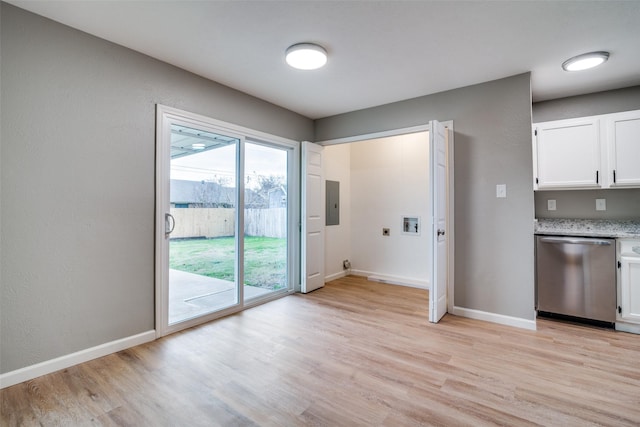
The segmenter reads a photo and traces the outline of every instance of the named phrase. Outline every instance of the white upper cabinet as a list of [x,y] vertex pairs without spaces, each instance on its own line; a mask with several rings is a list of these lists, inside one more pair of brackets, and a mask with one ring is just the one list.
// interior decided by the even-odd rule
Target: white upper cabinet
[[533,125],[533,154],[534,190],[540,190],[623,188],[640,187],[640,110],[636,111],[538,123]]
[[609,145],[609,168],[611,175],[609,178],[611,187],[619,187],[640,186],[640,111],[633,111],[609,116],[607,120],[608,137]]
[[601,188],[600,169],[601,162],[599,121],[592,119],[573,119],[536,124],[534,131],[534,149],[537,165],[534,169],[538,189],[583,188]]

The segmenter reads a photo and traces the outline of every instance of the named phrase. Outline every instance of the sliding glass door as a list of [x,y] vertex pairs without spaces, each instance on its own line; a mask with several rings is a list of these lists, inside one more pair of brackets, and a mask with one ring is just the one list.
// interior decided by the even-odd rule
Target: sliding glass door
[[169,199],[172,228],[169,239],[169,324],[173,324],[238,305],[238,285],[236,267],[238,236],[236,221],[239,200],[236,179],[238,172],[237,157],[242,138],[228,134],[216,133],[203,129],[171,124],[171,146]]
[[278,147],[248,142],[245,146],[245,185],[244,226],[245,230],[244,243],[244,278],[245,288],[244,299],[247,300],[287,288],[288,280],[288,205],[289,200],[287,162],[287,150]]
[[293,207],[298,201],[290,192],[297,187],[290,179],[297,168],[297,143],[165,107],[158,106],[157,202],[156,207],[157,234],[156,241],[156,327],[159,336],[240,310],[246,306],[291,292],[296,271],[294,230],[297,220]]

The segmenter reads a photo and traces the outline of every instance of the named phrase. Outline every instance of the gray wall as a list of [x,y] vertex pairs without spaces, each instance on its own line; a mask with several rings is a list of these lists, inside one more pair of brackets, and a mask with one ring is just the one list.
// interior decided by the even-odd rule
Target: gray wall
[[[2,136],[1,132],[2,126],[2,102],[0,102],[0,310],[2,310],[1,303],[3,299],[2,284],[2,270],[1,266],[2,254],[2,247],[1,243],[2,239],[2,168],[2,151],[1,146]],[[1,36],[2,32],[2,7],[0,7],[0,100],[3,100],[2,81],[2,40]],[[2,316],[0,311],[0,373],[2,373],[1,366],[1,361],[2,357],[1,350],[2,345],[1,338],[3,329],[2,328]]]
[[80,350],[154,329],[154,242],[155,104],[161,103],[296,140],[312,140],[314,123],[309,119],[118,46],[2,3],[1,46],[2,109],[1,128],[1,287],[0,372],[4,373]]
[[[613,189],[609,190],[586,190],[564,191],[535,191],[536,218],[567,218],[590,219],[615,219],[620,220],[631,219],[640,220],[640,189]],[[595,199],[606,199],[606,211],[595,211]],[[551,199],[556,200],[556,211],[547,211],[547,202]]]
[[[640,219],[640,189],[611,189],[594,191],[538,191],[535,195],[536,218],[571,218],[594,219]],[[535,103],[532,106],[534,123],[538,122],[612,113],[633,110],[640,110],[640,85],[627,88],[559,99]],[[595,211],[595,198],[604,198],[607,202],[607,211]],[[547,211],[547,203],[548,199],[555,199],[557,203],[557,211]]]
[[[455,305],[530,320],[534,319],[534,278],[533,229],[534,205],[532,185],[531,114],[530,74],[526,73],[508,78],[327,118],[316,121],[316,140],[320,141],[424,124],[431,119],[454,121],[455,139]],[[507,184],[507,199],[495,198],[496,184]]]
[[640,86],[633,86],[633,87],[601,92],[534,103],[532,107],[532,114],[534,123],[587,116],[612,113],[624,111],[640,110]]

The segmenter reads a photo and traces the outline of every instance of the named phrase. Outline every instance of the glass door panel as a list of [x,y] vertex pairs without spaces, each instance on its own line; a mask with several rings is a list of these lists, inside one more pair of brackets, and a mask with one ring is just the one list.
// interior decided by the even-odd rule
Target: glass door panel
[[288,173],[288,150],[278,147],[246,142],[245,147],[244,182],[245,186],[244,219],[244,300],[256,299],[279,291],[288,290],[288,210],[289,196]]
[[169,260],[168,323],[171,325],[231,307],[238,304],[238,284],[236,268],[237,240],[236,220],[238,197],[236,178],[238,169],[237,160],[241,139],[234,137],[179,125],[171,124],[170,189],[170,212],[175,226],[169,236]]

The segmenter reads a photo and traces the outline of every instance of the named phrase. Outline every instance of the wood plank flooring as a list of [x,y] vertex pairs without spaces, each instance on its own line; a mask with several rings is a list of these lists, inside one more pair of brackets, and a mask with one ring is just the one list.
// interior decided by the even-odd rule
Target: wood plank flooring
[[1,390],[2,426],[305,426],[366,426],[471,425],[545,426],[640,425],[640,336],[545,320],[538,321],[538,331],[529,331],[447,315],[437,326],[427,322],[427,291],[371,282],[353,276],[331,282],[326,287],[307,295],[293,295],[165,338]]

